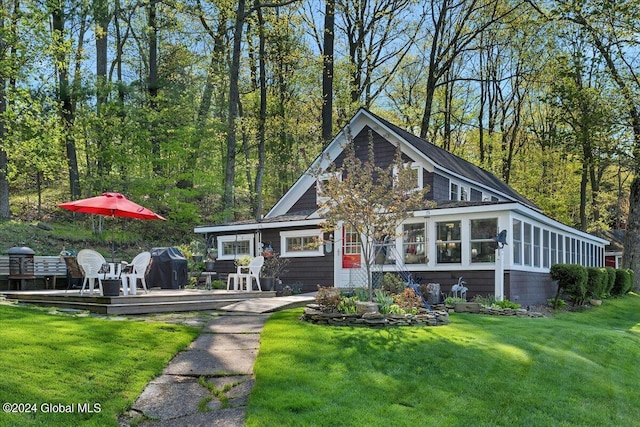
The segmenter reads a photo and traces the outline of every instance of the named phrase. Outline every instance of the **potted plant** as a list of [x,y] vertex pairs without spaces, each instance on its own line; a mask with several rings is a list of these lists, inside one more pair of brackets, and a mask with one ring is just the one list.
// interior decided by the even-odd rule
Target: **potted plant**
[[190,243],[191,255],[193,261],[197,263],[202,262],[203,260],[203,244],[201,241],[195,240]]
[[215,262],[218,256],[218,252],[217,248],[209,248],[207,251],[207,258],[205,262],[205,271],[210,272],[214,272]]
[[270,256],[265,258],[261,273],[262,273],[262,280],[264,284],[264,288],[273,291],[280,282],[280,276],[288,271],[286,268],[288,265],[290,260],[287,258],[282,258],[275,252]]
[[120,292],[121,278],[112,278],[114,277],[106,278],[110,270],[110,265],[107,263],[102,266],[100,273],[104,274],[104,278],[101,280],[103,291],[103,296],[119,296]]

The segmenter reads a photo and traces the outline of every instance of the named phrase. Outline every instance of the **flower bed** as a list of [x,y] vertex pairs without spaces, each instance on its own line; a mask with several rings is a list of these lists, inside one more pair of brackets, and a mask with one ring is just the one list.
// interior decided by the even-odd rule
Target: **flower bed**
[[441,310],[427,311],[413,315],[409,314],[395,315],[370,312],[362,314],[346,314],[337,312],[327,313],[319,310],[317,304],[309,304],[304,311],[301,320],[317,324],[340,326],[392,327],[401,326],[439,326],[451,323],[447,312]]

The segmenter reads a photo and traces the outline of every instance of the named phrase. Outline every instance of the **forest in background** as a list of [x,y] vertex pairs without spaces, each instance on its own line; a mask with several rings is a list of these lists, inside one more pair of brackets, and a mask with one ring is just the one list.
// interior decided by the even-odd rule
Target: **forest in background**
[[[255,1],[0,0],[0,219],[21,218],[39,219],[46,215],[67,215],[54,209],[56,203],[116,190],[170,219],[175,234],[190,233],[195,225],[261,217],[302,173],[361,105],[435,144],[490,171],[540,206],[547,215],[586,231],[638,227],[640,129],[638,61],[640,6],[636,1],[400,0],[301,0]],[[637,250],[626,250],[627,267],[638,262]],[[166,232],[168,226],[152,225],[157,233]],[[638,242],[626,242],[627,249],[639,248]]]

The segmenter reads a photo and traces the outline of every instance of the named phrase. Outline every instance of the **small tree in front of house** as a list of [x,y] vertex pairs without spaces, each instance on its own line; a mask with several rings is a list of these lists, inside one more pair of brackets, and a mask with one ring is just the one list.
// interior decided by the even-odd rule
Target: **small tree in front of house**
[[398,146],[393,162],[386,167],[376,165],[373,139],[370,131],[367,159],[357,158],[354,142],[349,134],[348,143],[344,148],[343,163],[339,166],[333,164],[325,171],[316,173],[318,178],[322,176],[326,178],[319,182],[318,194],[322,197],[321,212],[326,221],[324,226],[325,230],[334,230],[340,225],[348,227],[360,237],[361,259],[365,270],[370,301],[373,301],[372,266],[375,259],[376,243],[396,236],[399,225],[412,215],[412,210],[431,208],[434,202],[424,200],[429,187],[417,188],[418,181],[416,173],[422,173],[403,161],[401,150]]

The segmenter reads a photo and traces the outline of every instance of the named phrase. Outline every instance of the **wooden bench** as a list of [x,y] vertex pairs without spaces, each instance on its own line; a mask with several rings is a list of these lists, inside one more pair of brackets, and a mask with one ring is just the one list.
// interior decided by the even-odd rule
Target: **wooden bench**
[[[60,256],[34,256],[34,276],[37,278],[43,278],[45,281],[45,285],[46,289],[49,289],[49,283],[52,282],[52,289],[56,289],[56,281],[58,276],[67,277],[67,269],[66,264]],[[0,256],[0,278],[8,279],[10,272],[9,256]]]

